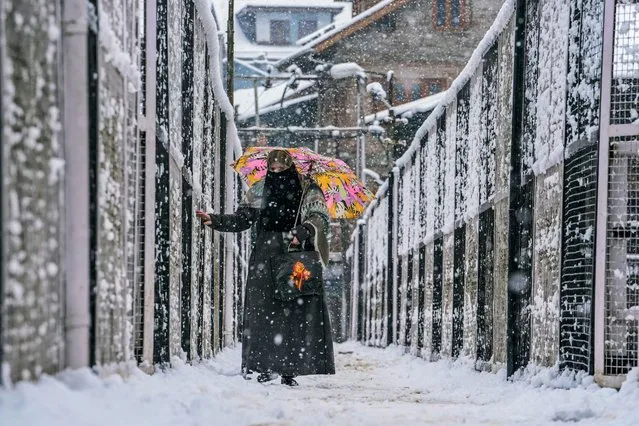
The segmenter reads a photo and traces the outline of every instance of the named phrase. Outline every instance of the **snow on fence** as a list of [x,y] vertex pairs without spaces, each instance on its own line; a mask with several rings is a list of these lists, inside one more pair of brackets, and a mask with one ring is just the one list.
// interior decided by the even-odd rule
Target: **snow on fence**
[[216,25],[205,1],[170,2],[166,0],[74,0],[64,1],[22,0],[3,2],[0,18],[2,106],[1,194],[0,331],[0,356],[3,383],[54,373],[66,367],[94,366],[117,369],[136,362],[151,371],[156,364],[169,364],[175,356],[189,361],[208,357],[236,341],[239,328],[238,301],[242,292],[241,277],[245,276],[246,235],[222,237],[204,229],[194,217],[195,209],[232,211],[241,187],[227,167],[239,151],[232,121],[226,121],[224,96],[220,86],[220,60]]
[[639,245],[634,216],[639,197],[633,185],[636,176],[639,86],[637,67],[639,6],[636,0],[581,1],[508,1],[462,72],[421,128],[355,231],[349,251],[353,260],[351,291],[351,337],[379,347],[397,343],[427,359],[464,356],[475,360],[477,369],[494,370],[506,366],[509,375],[531,363],[587,371],[603,383],[617,385],[630,368],[638,365],[638,312],[636,250]]
[[[603,38],[603,73],[601,95],[601,111],[599,135],[599,160],[597,198],[597,216],[594,231],[596,237],[595,272],[597,285],[595,299],[595,344],[595,374],[606,384],[618,386],[629,369],[639,364],[639,219],[639,149],[639,1],[625,1],[607,2],[604,20],[606,28],[610,28]],[[588,237],[593,232],[588,229]]]

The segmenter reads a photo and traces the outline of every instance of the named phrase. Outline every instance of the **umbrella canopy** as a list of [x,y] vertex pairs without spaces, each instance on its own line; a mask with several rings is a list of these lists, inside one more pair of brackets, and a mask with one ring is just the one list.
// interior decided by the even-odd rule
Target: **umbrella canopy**
[[350,219],[359,217],[374,196],[357,178],[355,174],[349,166],[341,160],[320,155],[307,148],[248,147],[232,166],[246,181],[250,186],[264,178],[267,172],[267,159],[269,152],[275,149],[285,150],[289,152],[299,173],[313,179],[323,191],[329,212],[333,218],[341,218]]

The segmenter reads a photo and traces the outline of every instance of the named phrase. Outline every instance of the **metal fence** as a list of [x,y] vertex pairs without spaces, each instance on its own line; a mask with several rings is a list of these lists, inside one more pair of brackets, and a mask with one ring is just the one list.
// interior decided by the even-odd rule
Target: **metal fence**
[[227,211],[234,209],[240,190],[239,181],[230,177],[227,166],[237,151],[221,106],[220,94],[214,80],[219,77],[220,60],[213,17],[201,1],[134,0],[4,1],[1,14],[2,110],[2,235],[0,361],[5,367],[2,381],[26,379],[67,367],[94,366],[119,369],[134,361],[151,371],[154,365],[169,364],[174,356],[189,361],[209,357],[238,338],[238,312],[248,244],[247,235],[220,237],[194,219],[194,210]]
[[[385,326],[368,328],[361,339],[373,345],[399,344],[427,359],[464,356],[474,357],[478,370],[506,367],[509,374],[533,364],[582,370],[596,375],[598,381],[615,385],[638,361],[638,307],[636,219],[639,133],[638,86],[639,9],[636,0],[581,1],[516,0],[506,1],[496,20],[445,97],[421,127],[413,143],[392,172],[353,235],[352,256],[364,258],[352,271],[351,295],[367,298],[352,304],[352,316]],[[387,295],[380,310],[368,308],[379,303],[379,295]],[[381,264],[386,272],[385,280],[376,279]],[[380,258],[379,246],[388,246],[385,260]]]
[[636,0],[622,1],[606,1],[603,47],[603,60],[601,101],[602,107],[599,147],[598,211],[596,233],[596,269],[598,285],[595,300],[595,374],[606,383],[618,386],[627,372],[639,364],[639,289],[637,281],[637,265],[639,241],[637,232],[639,195],[637,190],[639,133],[639,52],[639,5]]
[[564,184],[562,254],[560,304],[563,308],[560,313],[560,357],[562,366],[592,372],[594,367],[593,348],[594,327],[592,322],[594,305],[593,298],[596,204],[598,132],[601,80],[601,64],[603,29],[603,1],[581,1],[572,6],[569,32],[568,83],[567,112],[573,119],[567,121],[564,172]]

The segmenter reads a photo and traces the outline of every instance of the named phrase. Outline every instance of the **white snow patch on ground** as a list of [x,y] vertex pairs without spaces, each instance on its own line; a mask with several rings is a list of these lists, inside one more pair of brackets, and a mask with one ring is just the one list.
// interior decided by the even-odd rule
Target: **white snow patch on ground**
[[578,381],[553,373],[551,368],[531,373],[512,382],[505,380],[505,374],[477,373],[467,361],[442,361],[431,363],[403,353],[403,349],[393,348],[383,350],[364,347],[356,343],[336,345],[337,371],[336,376],[311,376],[298,378],[301,387],[291,388],[280,385],[278,380],[265,384],[244,380],[239,373],[240,348],[225,350],[215,359],[196,366],[181,365],[149,377],[140,371],[123,381],[118,375],[101,380],[87,369],[43,378],[37,383],[20,383],[11,389],[0,389],[0,424],[5,425],[179,425],[340,425],[363,424],[369,425],[470,424],[510,425],[514,424],[537,425],[579,421],[579,424],[635,425],[639,416],[639,368],[633,371],[620,391],[598,388],[589,376]]

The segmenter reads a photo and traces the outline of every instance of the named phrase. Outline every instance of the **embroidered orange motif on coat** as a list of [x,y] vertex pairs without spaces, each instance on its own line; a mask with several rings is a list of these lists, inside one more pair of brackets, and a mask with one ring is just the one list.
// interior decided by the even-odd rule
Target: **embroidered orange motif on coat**
[[293,269],[293,274],[289,277],[294,283],[297,289],[301,291],[303,283],[311,278],[311,274],[309,270],[307,270],[302,262],[299,261],[294,264]]

